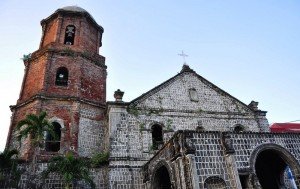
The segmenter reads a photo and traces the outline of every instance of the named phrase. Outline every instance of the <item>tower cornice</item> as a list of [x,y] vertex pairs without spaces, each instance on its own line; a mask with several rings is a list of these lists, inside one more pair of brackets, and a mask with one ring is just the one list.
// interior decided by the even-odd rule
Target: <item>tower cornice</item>
[[51,43],[46,46],[32,53],[30,58],[28,60],[24,61],[25,66],[30,62],[35,60],[44,55],[49,54],[59,54],[62,56],[68,56],[73,58],[77,57],[81,57],[87,59],[97,66],[102,67],[106,69],[107,67],[105,64],[105,57],[100,55],[96,53],[92,53],[87,51],[83,51],[83,52],[77,49],[76,47],[68,46],[61,44]]

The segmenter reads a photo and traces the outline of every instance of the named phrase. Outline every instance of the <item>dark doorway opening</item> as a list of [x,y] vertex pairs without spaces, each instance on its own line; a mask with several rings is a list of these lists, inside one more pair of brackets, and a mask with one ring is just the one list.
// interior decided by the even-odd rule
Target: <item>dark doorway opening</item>
[[263,189],[277,189],[286,188],[284,180],[284,174],[285,170],[288,165],[280,155],[279,153],[274,150],[267,150],[260,152],[257,157],[255,165],[256,174]]
[[154,176],[153,185],[153,189],[171,189],[171,185],[170,176],[168,171],[166,167],[164,166],[163,166],[159,168],[156,172]]
[[162,126],[161,126],[157,124],[153,125],[151,129],[152,131],[152,135],[153,149],[156,150],[163,144],[163,139]]
[[61,132],[61,127],[59,123],[55,122],[51,124],[55,127],[54,128],[55,137],[51,135],[51,134],[47,132],[46,134],[45,149],[46,151],[53,152],[58,152],[60,149]]
[[248,187],[248,182],[247,184],[249,177],[249,175],[244,175],[240,174],[239,177],[242,188],[243,189],[247,189]]

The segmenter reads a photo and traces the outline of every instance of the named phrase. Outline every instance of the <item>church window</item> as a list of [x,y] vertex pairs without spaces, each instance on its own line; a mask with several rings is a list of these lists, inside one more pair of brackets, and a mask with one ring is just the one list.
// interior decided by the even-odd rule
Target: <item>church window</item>
[[55,136],[53,136],[48,132],[46,132],[45,141],[45,150],[49,152],[58,152],[60,149],[61,132],[61,125],[59,123],[55,122],[52,123],[54,130]]
[[241,125],[235,125],[234,128],[234,132],[243,132],[245,130],[243,126]]
[[157,124],[153,125],[151,129],[152,133],[152,141],[153,149],[156,150],[160,147],[159,146],[163,144],[163,139],[162,126],[161,126]]
[[190,90],[189,88],[189,96],[191,101],[199,102],[198,101],[198,97],[197,92],[195,88],[191,88]]
[[55,85],[62,86],[67,86],[68,84],[68,72],[67,68],[63,67],[62,67],[58,68],[58,69],[56,73],[56,76]]
[[74,25],[68,25],[66,28],[65,33],[65,37],[64,44],[68,45],[72,45],[74,44],[75,32],[76,29]]

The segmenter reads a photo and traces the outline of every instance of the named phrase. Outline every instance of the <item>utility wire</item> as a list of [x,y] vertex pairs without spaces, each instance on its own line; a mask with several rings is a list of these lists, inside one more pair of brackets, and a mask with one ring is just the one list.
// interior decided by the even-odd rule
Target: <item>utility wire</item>
[[286,123],[299,122],[300,122],[300,120],[292,120],[294,121],[284,122]]

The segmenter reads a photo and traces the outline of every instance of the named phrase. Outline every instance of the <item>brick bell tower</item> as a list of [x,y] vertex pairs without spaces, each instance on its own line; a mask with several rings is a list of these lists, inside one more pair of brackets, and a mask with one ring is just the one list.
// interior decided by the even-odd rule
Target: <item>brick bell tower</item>
[[76,6],[69,6],[57,10],[47,18],[41,21],[42,29],[42,36],[39,49],[33,53],[28,58],[24,60],[25,68],[24,76],[19,98],[16,105],[11,106],[12,114],[10,128],[7,141],[7,147],[20,149],[21,157],[26,159],[30,158],[32,150],[30,147],[28,139],[21,143],[17,142],[15,128],[18,122],[30,113],[36,114],[46,110],[49,119],[53,124],[56,132],[59,137],[55,141],[49,134],[45,134],[45,148],[41,150],[41,155],[49,155],[66,151],[67,150],[73,150],[81,156],[90,156],[96,152],[104,149],[104,135],[105,131],[104,114],[106,99],[106,78],[107,74],[105,62],[105,58],[99,54],[99,49],[102,45],[102,39],[103,29],[86,10]]

